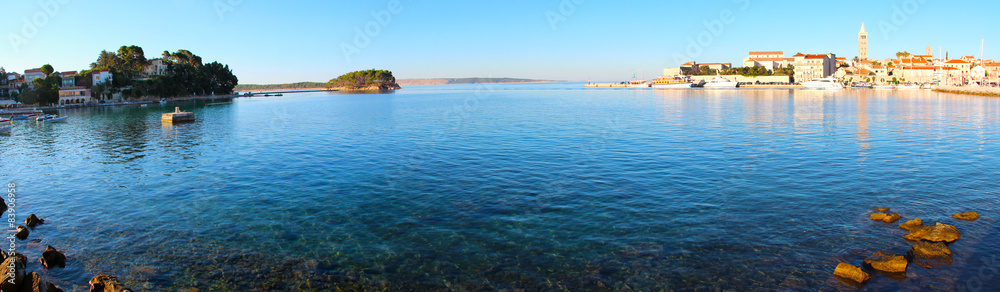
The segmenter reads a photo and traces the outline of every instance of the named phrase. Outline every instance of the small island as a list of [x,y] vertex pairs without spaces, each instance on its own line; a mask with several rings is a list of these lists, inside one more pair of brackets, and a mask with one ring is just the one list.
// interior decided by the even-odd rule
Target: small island
[[370,69],[368,70],[356,71],[344,74],[327,82],[326,87],[328,90],[351,91],[362,91],[366,92],[371,91],[384,92],[401,89],[391,71]]

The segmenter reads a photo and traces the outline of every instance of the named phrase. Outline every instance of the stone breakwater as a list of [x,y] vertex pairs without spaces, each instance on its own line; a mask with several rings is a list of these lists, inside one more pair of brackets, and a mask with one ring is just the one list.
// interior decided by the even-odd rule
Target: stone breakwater
[[939,92],[949,93],[964,94],[979,95],[988,96],[1000,96],[1000,87],[968,87],[946,86],[939,86],[934,89],[934,91]]

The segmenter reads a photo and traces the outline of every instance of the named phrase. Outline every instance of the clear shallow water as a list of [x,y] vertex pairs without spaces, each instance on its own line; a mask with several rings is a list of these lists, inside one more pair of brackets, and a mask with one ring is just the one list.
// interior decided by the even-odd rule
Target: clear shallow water
[[[47,220],[20,248],[30,259],[29,267],[64,287],[82,289],[96,273],[116,274],[137,290],[188,288],[231,290],[327,290],[335,288],[409,290],[716,290],[848,290],[831,275],[840,260],[856,264],[879,248],[903,255],[909,247],[898,227],[868,220],[869,208],[888,206],[904,217],[956,225],[965,236],[953,245],[955,264],[926,269],[912,264],[904,279],[876,275],[865,290],[959,290],[999,284],[997,198],[1000,169],[1000,99],[913,91],[792,91],[788,90],[676,91],[583,88],[579,83],[409,87],[394,94],[368,95],[309,93],[211,103],[172,104],[165,107],[60,110],[71,118],[67,124],[18,123],[10,136],[0,136],[0,180],[17,183],[19,221],[32,212]],[[46,244],[64,251],[71,260],[67,268],[43,271],[36,260]],[[165,127],[158,117],[176,106],[198,115],[197,122]],[[949,214],[972,210],[984,215],[976,222],[956,222]]]

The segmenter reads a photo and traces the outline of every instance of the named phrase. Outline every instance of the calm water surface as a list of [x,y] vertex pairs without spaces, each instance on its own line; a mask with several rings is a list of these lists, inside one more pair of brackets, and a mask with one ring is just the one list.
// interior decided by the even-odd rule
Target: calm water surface
[[[163,290],[195,287],[204,290],[328,290],[332,289],[449,290],[850,290],[831,276],[837,262],[859,263],[879,248],[903,255],[909,247],[900,228],[868,220],[869,208],[886,206],[908,219],[955,224],[965,236],[951,246],[955,263],[927,269],[912,264],[905,275],[876,275],[864,290],[969,290],[1000,285],[1000,229],[996,223],[1000,173],[1000,99],[917,91],[681,90],[584,89],[578,84],[469,85],[410,87],[389,95],[306,93],[270,98],[131,107],[60,110],[70,123],[46,125],[19,121],[10,136],[0,136],[0,181],[17,183],[19,221],[34,212],[47,221],[18,246],[30,259],[29,267],[65,288],[84,290],[89,279],[100,272],[116,275],[138,290]],[[36,260],[46,245],[53,245],[69,256],[67,269],[43,270]],[[169,126],[158,119],[176,105],[197,115],[197,122]],[[949,214],[973,210],[985,216],[974,223],[951,219]]]

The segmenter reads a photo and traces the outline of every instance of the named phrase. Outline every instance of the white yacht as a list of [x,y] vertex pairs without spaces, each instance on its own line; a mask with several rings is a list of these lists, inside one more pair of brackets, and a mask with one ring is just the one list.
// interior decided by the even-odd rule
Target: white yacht
[[884,84],[882,85],[878,85],[874,86],[874,89],[879,89],[890,90],[895,88],[895,86],[891,84]]
[[816,89],[837,90],[845,88],[836,78],[831,76],[832,77],[820,78],[816,79],[802,83],[802,86],[808,89]]
[[738,88],[738,83],[727,79],[717,75],[717,77],[707,82],[704,86],[706,88],[727,89],[730,88]]

